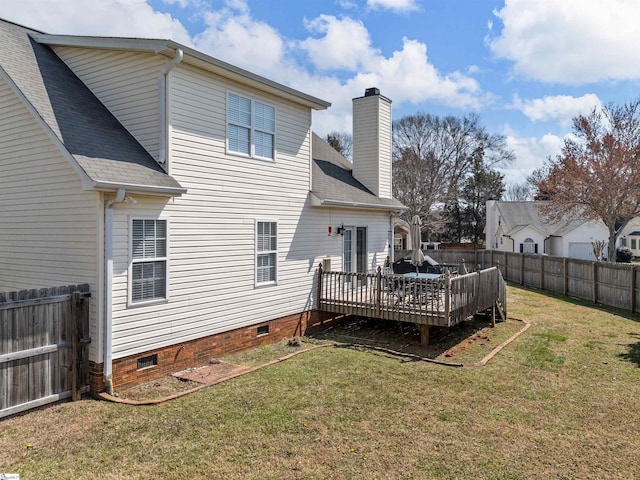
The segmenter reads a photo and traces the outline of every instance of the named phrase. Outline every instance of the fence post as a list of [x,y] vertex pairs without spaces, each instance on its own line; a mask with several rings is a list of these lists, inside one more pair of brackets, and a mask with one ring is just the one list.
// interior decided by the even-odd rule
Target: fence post
[[520,254],[521,263],[520,268],[520,281],[521,285],[524,285],[524,270],[525,260],[525,256],[524,254]]
[[593,261],[592,265],[593,271],[593,303],[597,303],[597,263]]
[[71,391],[72,401],[76,401],[80,399],[80,395],[78,378],[79,374],[78,364],[79,354],[79,325],[82,320],[82,311],[80,303],[80,291],[72,291],[70,300],[71,304],[71,320],[73,323],[72,331],[71,362],[72,362],[71,369],[72,374],[71,383]]
[[540,255],[540,289],[544,291],[544,278],[545,268],[544,259],[544,255]]
[[569,281],[568,274],[568,260],[567,258],[563,258],[563,293],[566,297],[568,294],[568,285]]
[[505,264],[504,269],[504,277],[506,281],[511,280],[509,279],[508,262],[508,257],[509,257],[507,252],[505,252],[504,255],[504,260]]
[[636,269],[633,265],[630,268],[631,275],[630,284],[630,309],[631,313],[634,313],[635,309],[635,301],[636,279]]

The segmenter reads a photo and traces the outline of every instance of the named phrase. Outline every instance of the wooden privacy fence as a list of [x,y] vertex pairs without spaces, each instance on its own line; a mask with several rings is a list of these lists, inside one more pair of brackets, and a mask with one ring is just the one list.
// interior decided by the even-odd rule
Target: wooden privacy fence
[[332,271],[324,271],[320,264],[318,277],[317,304],[319,310],[348,315],[358,315],[373,318],[402,321],[428,326],[450,327],[477,313],[489,310],[497,306],[502,316],[506,319],[506,287],[501,274],[497,267],[454,277],[447,275],[434,279],[407,277],[400,275],[383,275],[379,269],[377,273],[359,273]]
[[84,284],[4,293],[0,293],[0,418],[66,398],[79,399],[81,393],[88,390],[88,364],[89,300],[89,285]]
[[500,270],[507,281],[589,301],[633,312],[640,312],[640,268],[632,264],[621,264],[541,255],[506,252],[491,250],[464,251],[454,250],[428,251],[437,262],[464,266],[468,269],[485,268],[495,266]]

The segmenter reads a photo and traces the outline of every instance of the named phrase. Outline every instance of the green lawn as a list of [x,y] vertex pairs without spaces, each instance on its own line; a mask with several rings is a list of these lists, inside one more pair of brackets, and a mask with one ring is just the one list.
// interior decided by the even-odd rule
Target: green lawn
[[158,406],[136,407],[89,400],[60,404],[0,422],[0,473],[21,473],[21,480],[54,478],[129,479],[485,479],[640,478],[640,367],[640,323],[637,317],[512,287],[508,288],[509,316],[531,322],[533,326],[483,367],[456,368],[353,349],[322,348]]

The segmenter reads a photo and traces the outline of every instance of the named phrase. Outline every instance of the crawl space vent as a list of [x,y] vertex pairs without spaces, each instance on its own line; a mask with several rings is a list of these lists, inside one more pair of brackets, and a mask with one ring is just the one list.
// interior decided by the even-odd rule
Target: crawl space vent
[[137,361],[137,368],[138,370],[158,365],[158,358],[157,354],[156,354],[145,357],[139,358]]

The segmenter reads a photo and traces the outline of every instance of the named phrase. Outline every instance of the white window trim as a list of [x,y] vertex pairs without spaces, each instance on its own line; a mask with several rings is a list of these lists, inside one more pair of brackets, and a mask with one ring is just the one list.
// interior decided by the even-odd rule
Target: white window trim
[[[240,157],[256,159],[266,161],[275,162],[277,155],[276,143],[277,137],[277,123],[278,111],[276,106],[272,104],[248,95],[231,90],[227,90],[226,94],[225,117],[226,121],[225,126],[225,148],[228,155],[240,156]],[[230,150],[229,145],[229,125],[231,124],[240,126],[246,129],[246,125],[238,124],[229,119],[229,94],[233,94],[243,98],[248,99],[251,103],[251,116],[250,137],[249,141],[250,145],[250,151],[249,155],[244,153]],[[255,103],[258,102],[274,109],[274,131],[271,132],[255,128]],[[257,131],[273,135],[273,158],[256,155],[255,150],[255,132]]]
[[[254,286],[257,288],[277,285],[279,281],[279,258],[280,236],[280,225],[277,219],[261,218],[255,220],[254,229]],[[258,223],[275,223],[276,227],[276,250],[264,251],[258,251]],[[275,252],[275,280],[266,282],[258,282],[258,256],[262,254],[270,254]]]
[[[128,243],[127,247],[128,251],[128,270],[127,274],[128,278],[127,291],[127,307],[130,308],[150,305],[164,303],[168,302],[170,298],[169,288],[170,254],[170,223],[169,218],[161,216],[145,216],[131,215],[128,219]],[[160,220],[166,222],[166,257],[157,257],[152,260],[148,259],[133,259],[133,220]],[[146,261],[161,261],[165,261],[165,297],[156,299],[133,301],[132,296],[132,287],[133,283],[132,272],[134,263]]]

